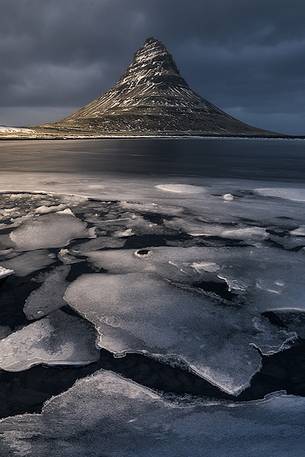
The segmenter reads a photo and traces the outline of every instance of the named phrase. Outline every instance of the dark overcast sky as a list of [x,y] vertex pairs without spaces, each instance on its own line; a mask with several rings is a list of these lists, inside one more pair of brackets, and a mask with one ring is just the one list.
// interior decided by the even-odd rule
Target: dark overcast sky
[[0,0],[0,124],[28,125],[60,118],[104,92],[118,79],[136,50],[149,35],[162,40],[173,54],[182,74],[193,88],[204,97],[239,118],[257,126],[290,133],[305,133],[305,0],[77,0]]

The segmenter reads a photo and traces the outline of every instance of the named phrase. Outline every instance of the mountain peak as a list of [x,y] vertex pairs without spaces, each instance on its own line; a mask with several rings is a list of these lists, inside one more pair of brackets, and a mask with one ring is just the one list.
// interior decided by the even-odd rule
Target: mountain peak
[[149,44],[161,44],[163,45],[160,40],[156,39],[156,38],[152,36],[150,37],[149,37],[145,40],[144,45]]
[[51,128],[63,130],[85,132],[97,132],[107,134],[118,134],[122,135],[131,134],[138,135],[142,134],[157,135],[186,134],[190,135],[201,134],[260,134],[259,130],[245,124],[225,113],[193,91],[182,77],[172,56],[163,43],[154,37],[149,37],[137,51],[130,65],[116,84],[107,92],[79,110],[63,120],[51,125]]
[[172,84],[187,86],[186,82],[181,77],[175,61],[163,43],[154,37],[150,37],[145,41],[143,46],[135,53],[133,60],[120,80],[118,84],[127,82],[131,84],[146,83],[149,81],[152,84],[161,84],[165,82],[165,79],[170,79]]
[[145,40],[144,44],[137,52],[137,53],[149,50],[166,54],[170,54],[168,50],[164,44],[163,43],[163,42],[153,37],[150,37]]

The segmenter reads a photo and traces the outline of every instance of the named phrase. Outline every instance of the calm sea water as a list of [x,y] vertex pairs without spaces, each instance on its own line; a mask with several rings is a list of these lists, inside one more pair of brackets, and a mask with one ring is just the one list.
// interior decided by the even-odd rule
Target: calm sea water
[[170,176],[225,178],[233,178],[280,181],[285,180],[301,182],[305,181],[305,141],[299,140],[262,140],[232,139],[210,139],[150,140],[142,139],[132,140],[119,140],[72,141],[26,142],[0,142],[0,165],[1,171],[35,172],[96,173],[114,175]]

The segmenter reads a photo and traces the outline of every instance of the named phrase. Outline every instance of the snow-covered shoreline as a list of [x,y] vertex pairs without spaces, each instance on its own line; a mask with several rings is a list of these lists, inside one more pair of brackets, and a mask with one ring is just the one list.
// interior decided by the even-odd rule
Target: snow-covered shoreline
[[63,136],[20,136],[12,134],[3,136],[0,130],[0,141],[71,141],[88,140],[86,141],[99,140],[176,140],[239,140],[272,141],[277,141],[281,140],[288,141],[304,141],[305,137],[301,136],[300,137],[286,136],[270,137],[266,136],[237,136],[199,135],[96,135],[90,136],[86,135],[70,136],[65,135]]

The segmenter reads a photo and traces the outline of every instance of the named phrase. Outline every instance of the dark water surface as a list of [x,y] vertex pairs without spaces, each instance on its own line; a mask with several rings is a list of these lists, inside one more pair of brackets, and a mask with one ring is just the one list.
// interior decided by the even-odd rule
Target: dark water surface
[[305,140],[263,140],[229,139],[131,139],[118,140],[104,139],[106,140],[58,141],[28,141],[0,142],[0,165],[1,171],[38,172],[59,172],[115,174],[129,174],[159,176],[186,176],[221,178],[231,178],[273,180],[305,181]]

